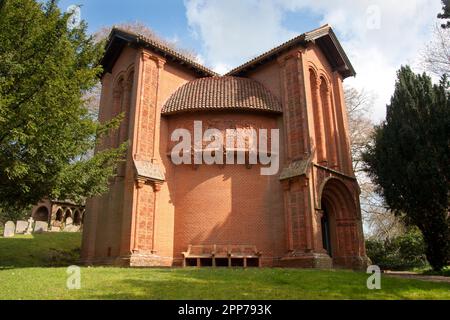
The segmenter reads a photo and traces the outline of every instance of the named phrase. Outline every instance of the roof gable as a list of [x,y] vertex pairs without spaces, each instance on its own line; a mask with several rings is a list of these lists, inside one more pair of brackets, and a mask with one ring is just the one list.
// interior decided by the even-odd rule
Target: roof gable
[[[315,43],[322,51],[333,69],[337,71],[345,78],[357,75],[351,63],[332,29],[328,24],[298,36],[260,55],[227,73],[228,76],[244,76],[246,72],[254,69],[261,65],[276,58],[282,54],[300,45],[305,46],[309,43]],[[212,77],[219,76],[217,73],[211,70],[176,51],[156,41],[134,33],[116,28],[111,31],[104,56],[101,62],[106,72],[111,72],[113,67],[125,46],[141,47],[146,48],[158,54],[195,72],[201,77]]]
[[148,49],[158,54],[167,59],[184,66],[187,68],[192,70],[203,77],[212,76],[218,76],[218,74],[176,51],[164,45],[159,42],[134,33],[117,28],[113,28],[109,37],[104,56],[101,61],[101,64],[106,72],[110,72],[120,55],[125,46],[132,46],[138,48],[140,47]]
[[300,45],[305,46],[309,43],[315,43],[322,51],[333,69],[341,73],[344,78],[357,75],[345,52],[339,42],[330,25],[324,25],[322,27],[300,35],[260,55],[227,73],[227,75],[234,76],[243,76],[246,72],[256,68],[261,65],[276,58],[282,54]]

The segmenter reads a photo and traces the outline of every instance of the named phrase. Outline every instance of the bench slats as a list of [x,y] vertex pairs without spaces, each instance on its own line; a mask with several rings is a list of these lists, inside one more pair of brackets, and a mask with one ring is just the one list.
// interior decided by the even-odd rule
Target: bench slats
[[258,266],[260,266],[260,260],[261,254],[254,245],[188,245],[188,251],[182,252],[183,258],[183,266],[186,267],[186,259],[197,259],[196,263],[199,268],[202,258],[207,259],[212,259],[213,266],[216,266],[216,258],[228,258],[228,266],[231,266],[231,259],[244,259],[244,267],[247,267],[247,259],[258,259]]

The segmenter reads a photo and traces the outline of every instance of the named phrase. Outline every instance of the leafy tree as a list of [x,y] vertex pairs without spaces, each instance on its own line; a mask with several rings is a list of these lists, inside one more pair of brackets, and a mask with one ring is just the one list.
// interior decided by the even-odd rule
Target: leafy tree
[[23,208],[45,197],[76,200],[101,194],[107,190],[109,178],[113,176],[118,161],[123,156],[126,145],[101,152],[92,157],[87,155],[101,137],[118,126],[119,118],[105,124],[100,124],[89,115],[84,96],[95,85],[102,70],[98,62],[102,54],[102,44],[93,42],[92,37],[87,36],[85,22],[75,28],[69,28],[67,22],[71,14],[60,12],[56,1],[16,0],[3,0],[0,4],[0,208]]
[[381,125],[376,127],[372,143],[363,157],[368,173],[378,187],[378,191],[384,198],[389,207],[395,212],[401,212],[405,214],[406,223],[417,226],[422,232],[427,246],[426,255],[429,262],[435,270],[441,270],[446,264],[449,256],[450,240],[450,234],[448,214],[449,205],[450,157],[450,95],[448,91],[448,80],[444,77],[439,85],[433,85],[431,79],[426,74],[420,75],[415,75],[409,67],[402,67],[398,73],[395,91],[387,108],[387,118]]
[[[2,225],[8,221],[12,221],[25,220],[30,216],[31,208],[32,207],[26,207],[24,208],[19,208],[21,209],[15,208],[0,208],[0,226]],[[0,233],[0,237],[2,235],[1,231]]]
[[[443,12],[438,14],[438,18],[441,19],[450,19],[450,0],[442,0],[443,8],[442,7]],[[450,28],[450,21],[448,21],[444,24],[442,24],[442,28],[447,29],[445,28]]]

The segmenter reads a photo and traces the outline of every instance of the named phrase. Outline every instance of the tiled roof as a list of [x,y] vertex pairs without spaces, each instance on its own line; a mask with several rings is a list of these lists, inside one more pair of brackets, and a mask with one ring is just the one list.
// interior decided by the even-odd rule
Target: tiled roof
[[[333,68],[341,73],[344,78],[351,76],[355,76],[355,71],[332,29],[328,24],[300,35],[260,55],[227,73],[227,76],[245,76],[246,72],[253,69],[266,62],[299,45],[305,45],[310,42],[315,42],[324,53]],[[114,27],[111,33],[109,39],[105,54],[101,62],[106,72],[110,72],[124,47],[128,45],[136,47],[143,47],[152,50],[168,59],[173,61],[194,71],[202,77],[214,76],[218,76],[218,74],[176,51],[159,42],[129,31],[122,30]]]
[[110,71],[112,67],[117,59],[120,52],[127,43],[137,46],[145,47],[156,52],[164,57],[177,62],[186,67],[193,70],[203,76],[218,76],[218,74],[171,48],[157,41],[133,32],[114,27],[111,32],[105,54],[102,60],[102,64],[106,70]]
[[282,108],[276,97],[271,93],[261,84],[253,80],[246,78],[242,78],[226,76],[222,77],[208,77],[195,80],[184,85],[173,94],[166,103],[162,110],[162,114],[170,114],[182,112],[205,110],[249,110],[282,113]]
[[311,158],[306,158],[308,159],[298,160],[293,162],[287,167],[283,169],[280,175],[280,180],[285,180],[293,178],[299,176],[307,175],[311,162]]
[[315,42],[323,51],[327,57],[331,65],[344,75],[344,77],[355,76],[356,73],[345,52],[339,42],[330,25],[325,25],[313,30],[302,34],[266,52],[237,67],[226,74],[232,76],[242,76],[245,72],[262,64],[299,45],[304,45],[310,42]]

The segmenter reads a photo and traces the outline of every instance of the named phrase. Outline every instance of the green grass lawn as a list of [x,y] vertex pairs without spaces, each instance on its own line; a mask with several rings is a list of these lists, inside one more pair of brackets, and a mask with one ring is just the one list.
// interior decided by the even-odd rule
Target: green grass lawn
[[80,253],[80,249],[81,237],[80,233],[44,233],[46,234],[24,235],[17,235],[13,238],[6,238],[0,237],[0,269],[10,267],[18,268],[29,267],[49,267],[66,266],[77,263]]
[[159,269],[81,268],[81,290],[70,290],[66,288],[67,275],[65,266],[76,262],[79,249],[80,234],[58,233],[8,239],[0,238],[0,299],[450,299],[450,284],[382,277],[382,290],[368,290],[366,286],[367,274],[349,271],[300,270],[296,269]]

